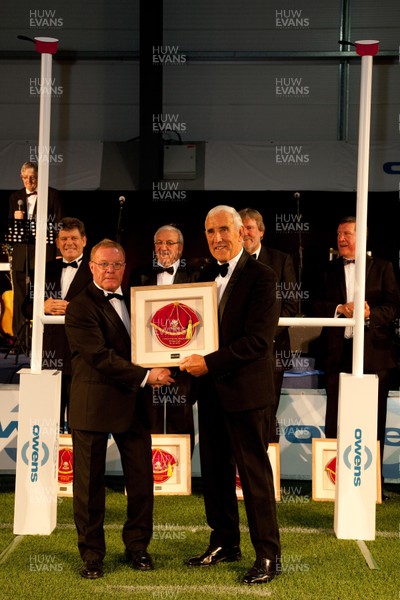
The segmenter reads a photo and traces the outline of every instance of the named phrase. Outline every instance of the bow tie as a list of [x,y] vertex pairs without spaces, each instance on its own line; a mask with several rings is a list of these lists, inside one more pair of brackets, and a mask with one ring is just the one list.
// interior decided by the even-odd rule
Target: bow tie
[[37,192],[35,190],[34,192],[28,193],[26,193],[26,196],[27,198],[34,195],[37,196]]
[[349,259],[343,258],[343,262],[344,266],[345,266],[349,264],[355,263],[355,259]]
[[123,295],[121,294],[114,293],[110,293],[106,295],[106,299],[109,300],[113,299],[113,298],[117,299],[121,301],[123,300]]
[[227,274],[229,267],[229,263],[225,263],[221,264],[217,264],[216,267],[217,274],[221,275],[221,277],[225,277]]
[[78,268],[78,263],[77,261],[73,261],[71,262],[63,262],[62,264],[62,268],[70,267],[77,268]]
[[159,266],[156,268],[157,273],[161,273],[166,272],[171,275],[175,274],[174,273],[174,269],[172,266],[167,268],[166,268]]
[[253,253],[252,255],[251,253],[251,257],[257,258],[257,253]]

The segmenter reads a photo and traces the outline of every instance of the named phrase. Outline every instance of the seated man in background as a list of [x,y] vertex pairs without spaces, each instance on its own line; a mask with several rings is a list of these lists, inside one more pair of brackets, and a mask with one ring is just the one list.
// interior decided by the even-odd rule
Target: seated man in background
[[[61,254],[62,258],[49,261],[46,265],[44,300],[44,314],[57,316],[65,314],[69,301],[82,291],[90,282],[92,278],[88,260],[84,255],[84,251],[87,241],[84,223],[77,218],[65,217],[60,221],[56,239],[56,246]],[[46,324],[44,328],[42,369],[56,369],[62,371],[60,424],[60,433],[64,432],[66,427],[65,418],[66,410],[68,410],[71,381],[71,365],[70,352],[64,325],[56,324]],[[34,281],[34,272],[31,278],[31,289],[23,304],[23,313],[27,319],[31,319],[33,311]]]

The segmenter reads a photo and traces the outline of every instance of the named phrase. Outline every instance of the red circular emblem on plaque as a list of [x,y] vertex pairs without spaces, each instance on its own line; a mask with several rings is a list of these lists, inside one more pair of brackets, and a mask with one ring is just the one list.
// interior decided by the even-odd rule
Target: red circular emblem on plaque
[[157,338],[161,344],[171,349],[180,348],[187,345],[192,339],[200,323],[198,315],[188,306],[180,302],[173,302],[163,307],[156,311],[151,320],[151,324]]
[[174,468],[177,462],[174,456],[168,452],[159,448],[153,448],[152,451],[153,477],[154,483],[165,483],[173,474]]
[[59,451],[58,470],[58,482],[64,484],[68,484],[72,483],[73,479],[73,452],[72,448],[68,447],[60,447]]
[[325,470],[331,482],[334,484],[336,483],[336,456],[329,460],[328,462],[325,466]]

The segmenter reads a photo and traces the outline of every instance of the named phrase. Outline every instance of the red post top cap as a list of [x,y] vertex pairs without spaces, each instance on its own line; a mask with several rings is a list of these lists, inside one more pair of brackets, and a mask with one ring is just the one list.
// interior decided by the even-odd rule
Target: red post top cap
[[58,39],[54,38],[46,37],[34,37],[35,45],[35,50],[40,53],[55,54],[58,48]]
[[378,52],[379,44],[379,40],[361,40],[355,42],[356,53],[361,56],[375,56]]

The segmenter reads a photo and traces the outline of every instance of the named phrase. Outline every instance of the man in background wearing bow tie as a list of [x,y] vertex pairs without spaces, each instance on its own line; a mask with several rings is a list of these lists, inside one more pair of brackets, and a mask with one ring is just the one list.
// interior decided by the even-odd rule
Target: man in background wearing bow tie
[[273,418],[274,392],[274,372],[273,341],[279,317],[280,306],[276,296],[276,275],[272,269],[251,257],[243,248],[244,227],[240,215],[231,207],[222,205],[214,208],[208,213],[205,223],[205,230],[210,252],[217,261],[202,272],[201,281],[217,281],[218,295],[219,349],[205,356],[194,354],[182,360],[180,367],[196,377],[199,418],[200,451],[203,491],[207,520],[211,530],[209,546],[202,555],[189,558],[189,567],[214,567],[220,563],[236,561],[241,558],[238,504],[236,493],[236,464],[242,486],[251,540],[257,559],[241,581],[247,585],[268,583],[281,572],[280,539],[276,516],[276,507],[272,469],[267,455],[269,419]]
[[129,296],[123,297],[121,286],[125,269],[125,250],[116,242],[105,239],[92,248],[90,262],[93,281],[67,305],[65,326],[71,352],[72,368],[72,380],[70,402],[70,424],[72,431],[74,458],[74,476],[73,497],[74,515],[78,536],[78,547],[83,563],[80,573],[85,579],[97,579],[103,575],[103,562],[106,552],[104,530],[106,453],[109,434],[111,433],[120,453],[127,496],[127,517],[122,533],[127,560],[132,568],[142,571],[153,570],[153,562],[146,549],[152,536],[153,518],[153,477],[151,439],[144,398],[141,392],[146,385],[155,386],[170,385],[173,381],[167,368],[154,368],[149,370],[131,362]]
[[[177,285],[194,282],[198,279],[198,272],[190,267],[182,256],[184,245],[184,239],[181,230],[171,224],[167,224],[160,227],[154,234],[154,248],[152,265],[146,269],[134,272],[130,280],[130,286],[169,285],[173,284]],[[190,376],[186,373],[178,373],[176,381],[171,388],[152,389],[152,399],[153,425],[151,431],[156,434],[190,434],[192,453],[194,448],[195,437],[192,405],[189,400],[190,390]]]
[[[87,241],[84,224],[78,218],[65,217],[60,221],[56,239],[56,246],[60,252],[62,259],[57,258],[46,263],[44,302],[44,314],[49,315],[59,316],[65,314],[68,303],[90,283],[92,279],[88,258],[83,254]],[[62,371],[60,432],[64,434],[65,426],[65,411],[68,411],[71,380],[71,367],[70,352],[64,326],[47,324],[44,327],[42,369],[56,369]],[[34,273],[31,277],[30,291],[24,301],[22,310],[25,317],[31,320],[33,311]]]
[[[13,242],[12,261],[13,304],[13,336],[18,336],[25,322],[22,310],[22,304],[28,291],[29,277],[27,282],[27,276],[34,268],[35,246],[35,239],[33,238],[24,243]],[[37,164],[30,162],[25,162],[21,168],[20,174],[24,187],[10,195],[9,202],[9,219],[14,219],[19,221],[36,220],[38,172]],[[63,215],[62,204],[57,190],[49,186],[48,193],[48,217],[49,223],[55,232],[58,223]],[[46,243],[46,260],[50,260],[56,257],[56,248],[55,244]]]
[[[296,298],[296,277],[292,257],[288,254],[279,250],[273,249],[262,244],[265,231],[265,226],[261,212],[251,208],[246,208],[239,211],[244,227],[244,248],[256,259],[269,266],[275,271],[278,281],[277,293],[281,300],[281,317],[293,317],[297,314],[299,304]],[[276,419],[283,382],[284,372],[288,368],[284,366],[291,363],[291,345],[288,327],[278,326],[274,340],[274,356],[275,360],[274,371],[275,394],[274,419],[270,419],[269,443],[279,442],[279,426]]]
[[[390,389],[390,376],[397,363],[394,342],[394,321],[399,313],[399,291],[392,264],[388,261],[366,255],[366,274],[364,316],[365,321],[364,342],[364,374],[377,374],[379,379],[378,402],[378,427],[377,438],[380,442],[381,466],[383,458],[388,394]],[[337,229],[338,258],[328,263],[322,278],[317,278],[318,282],[312,303],[312,316],[325,317],[352,318],[354,307],[355,260],[356,248],[356,218],[351,216],[341,219]],[[337,438],[337,428],[339,380],[339,372],[352,373],[353,332],[351,327],[324,327],[320,337],[321,354],[319,358],[326,374],[327,405],[325,423],[325,434],[327,438]]]

